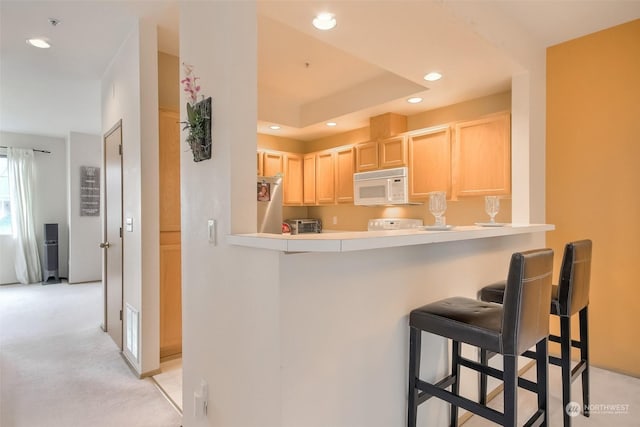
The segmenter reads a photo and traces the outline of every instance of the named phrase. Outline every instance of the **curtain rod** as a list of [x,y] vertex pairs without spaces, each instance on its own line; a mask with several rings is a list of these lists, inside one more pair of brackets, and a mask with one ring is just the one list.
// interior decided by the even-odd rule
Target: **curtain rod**
[[[51,152],[46,150],[32,149],[34,152],[40,152],[42,153],[51,154]],[[4,146],[0,146],[0,148],[8,148],[10,147]]]

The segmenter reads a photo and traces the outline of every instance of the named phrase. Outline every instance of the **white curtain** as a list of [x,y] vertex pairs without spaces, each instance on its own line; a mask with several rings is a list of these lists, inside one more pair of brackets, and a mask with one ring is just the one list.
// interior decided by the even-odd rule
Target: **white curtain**
[[24,284],[42,281],[42,275],[35,230],[33,211],[34,163],[34,154],[33,150],[14,148],[9,147],[7,152],[10,198],[12,217],[13,234],[16,242],[16,250],[15,267],[17,279]]

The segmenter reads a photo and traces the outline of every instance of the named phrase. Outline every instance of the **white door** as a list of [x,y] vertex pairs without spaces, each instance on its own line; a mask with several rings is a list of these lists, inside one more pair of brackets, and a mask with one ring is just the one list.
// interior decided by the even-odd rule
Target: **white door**
[[104,210],[104,239],[101,245],[103,249],[103,275],[105,310],[104,326],[106,330],[121,350],[123,346],[122,315],[123,304],[122,275],[122,258],[123,254],[122,241],[122,141],[121,121],[104,136],[105,205]]

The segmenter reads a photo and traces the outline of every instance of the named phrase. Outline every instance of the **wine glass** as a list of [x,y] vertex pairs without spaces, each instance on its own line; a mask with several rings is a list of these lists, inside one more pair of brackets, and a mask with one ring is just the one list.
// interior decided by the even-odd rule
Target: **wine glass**
[[435,226],[445,226],[445,221],[443,215],[446,210],[446,192],[439,191],[429,193],[429,210],[431,214],[435,216]]
[[485,196],[485,211],[490,217],[490,223],[495,225],[495,216],[498,214],[500,205],[498,196]]

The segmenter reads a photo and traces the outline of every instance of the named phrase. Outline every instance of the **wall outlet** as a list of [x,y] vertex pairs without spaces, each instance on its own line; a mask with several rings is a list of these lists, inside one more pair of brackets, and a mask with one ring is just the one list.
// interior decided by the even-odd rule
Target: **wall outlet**
[[339,224],[338,223],[338,218],[337,216],[333,216],[332,220],[332,224],[335,225]]
[[194,415],[196,418],[202,416],[206,416],[208,408],[208,385],[205,380],[201,380],[200,389],[194,393]]

